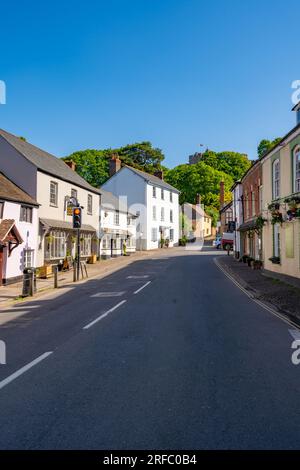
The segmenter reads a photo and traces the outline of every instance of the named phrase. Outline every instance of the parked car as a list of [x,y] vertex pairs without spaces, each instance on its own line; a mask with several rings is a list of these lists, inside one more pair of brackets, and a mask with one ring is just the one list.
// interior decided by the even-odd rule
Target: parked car
[[217,239],[213,240],[213,246],[217,248],[218,250],[221,246],[221,236],[216,236],[216,238]]
[[222,236],[222,239],[221,244],[223,249],[227,251],[229,250],[233,250],[234,234],[235,233],[229,232],[224,232]]

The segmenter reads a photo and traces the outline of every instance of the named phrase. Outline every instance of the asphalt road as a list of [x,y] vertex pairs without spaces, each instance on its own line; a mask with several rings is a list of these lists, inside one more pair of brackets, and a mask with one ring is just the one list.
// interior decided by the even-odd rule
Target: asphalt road
[[208,249],[200,253],[168,249],[161,258],[138,261],[102,280],[93,280],[54,299],[39,299],[20,307],[28,313],[0,327],[0,339],[7,343],[7,365],[0,365],[0,449],[285,449],[300,448],[300,367],[291,363],[291,336],[288,325],[252,301],[221,272],[212,260],[217,253]]

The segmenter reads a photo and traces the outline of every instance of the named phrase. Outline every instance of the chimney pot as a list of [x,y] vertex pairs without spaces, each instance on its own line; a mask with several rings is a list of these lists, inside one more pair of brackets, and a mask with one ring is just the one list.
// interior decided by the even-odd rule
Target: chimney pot
[[201,205],[201,196],[202,195],[198,194],[196,196],[196,203],[197,205]]

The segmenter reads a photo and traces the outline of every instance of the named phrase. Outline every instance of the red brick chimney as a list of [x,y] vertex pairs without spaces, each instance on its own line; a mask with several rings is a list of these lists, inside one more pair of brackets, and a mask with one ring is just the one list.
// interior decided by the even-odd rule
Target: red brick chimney
[[202,195],[198,194],[196,196],[196,205],[201,205],[201,196]]
[[110,177],[114,175],[116,173],[121,169],[121,161],[118,156],[117,154],[113,154],[109,163],[109,173]]
[[220,208],[221,210],[224,206],[225,200],[225,194],[224,181],[221,181],[220,184]]
[[159,179],[163,180],[163,171],[161,170],[157,170],[156,172],[155,170],[154,176],[158,177]]
[[74,161],[70,160],[64,162],[66,163],[66,164],[71,170],[76,171],[76,163]]

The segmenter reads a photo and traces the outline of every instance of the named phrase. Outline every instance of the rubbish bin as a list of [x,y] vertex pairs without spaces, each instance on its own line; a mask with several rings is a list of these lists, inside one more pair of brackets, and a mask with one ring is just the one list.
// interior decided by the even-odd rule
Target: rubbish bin
[[25,297],[29,296],[33,296],[36,291],[36,268],[34,268],[28,267],[30,268],[25,268],[23,271],[23,285],[22,296]]

